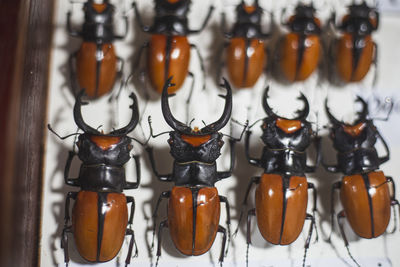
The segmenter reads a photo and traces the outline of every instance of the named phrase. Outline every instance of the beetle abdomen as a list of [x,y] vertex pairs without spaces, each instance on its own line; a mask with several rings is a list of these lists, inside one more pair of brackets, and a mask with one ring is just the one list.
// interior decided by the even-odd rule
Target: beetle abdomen
[[266,55],[264,49],[264,41],[257,39],[248,39],[237,37],[239,38],[232,38],[229,46],[227,50],[227,69],[231,80],[235,87],[239,88],[244,87],[252,87],[257,81],[263,70]]
[[255,200],[257,223],[260,231],[265,240],[273,244],[287,245],[295,241],[301,232],[303,227],[306,216],[306,212],[308,197],[307,191],[308,187],[307,181],[305,177],[291,176],[288,187],[284,184],[284,179],[281,175],[275,174],[263,174],[257,187],[256,191]]
[[78,52],[76,64],[77,78],[80,88],[84,88],[87,95],[91,98],[99,97],[111,91],[115,81],[117,70],[117,58],[112,43],[107,43],[99,46],[93,42],[83,42]]
[[338,40],[336,48],[336,67],[339,75],[344,81],[349,82],[356,82],[360,81],[365,77],[369,70],[373,60],[374,46],[372,39],[370,35],[365,36],[364,38],[359,38],[355,41],[354,38],[351,34],[346,33]]
[[124,238],[128,220],[127,202],[124,194],[120,193],[101,193],[89,191],[79,191],[73,210],[72,217],[72,221],[74,237],[77,248],[81,256],[87,260],[93,262],[102,262],[111,260],[117,255],[122,245]]
[[203,254],[209,250],[213,243],[218,229],[220,214],[220,202],[217,189],[214,187],[208,187],[191,189],[187,187],[180,187],[176,186],[172,189],[168,205],[168,224],[173,242],[178,250],[185,255],[199,255]]
[[373,238],[382,234],[387,228],[390,218],[390,196],[389,189],[386,178],[382,172],[378,171],[362,175],[358,174],[350,176],[345,176],[342,181],[342,185],[340,193],[341,201],[347,218],[354,232],[361,237],[366,238]]
[[288,33],[282,41],[281,46],[281,56],[280,60],[281,68],[283,74],[287,80],[292,81],[302,81],[308,78],[315,70],[318,66],[320,55],[320,41],[318,35],[304,35],[304,36],[294,33]]
[[150,80],[154,89],[161,94],[165,82],[170,76],[174,76],[171,82],[176,85],[169,87],[168,92],[173,93],[181,87],[185,79],[188,74],[188,70],[190,58],[190,45],[186,36],[171,36],[154,34],[151,38],[148,51],[147,63]]

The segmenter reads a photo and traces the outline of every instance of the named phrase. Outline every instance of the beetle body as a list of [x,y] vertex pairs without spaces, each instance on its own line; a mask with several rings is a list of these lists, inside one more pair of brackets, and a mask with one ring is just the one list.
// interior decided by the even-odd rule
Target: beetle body
[[147,149],[154,174],[162,181],[170,181],[175,183],[171,191],[162,192],[152,217],[157,218],[158,209],[162,198],[168,198],[168,218],[160,223],[158,233],[158,245],[157,256],[161,256],[161,230],[168,226],[171,238],[176,248],[184,255],[202,255],[210,249],[218,232],[223,233],[223,241],[219,261],[223,261],[226,241],[227,237],[225,228],[219,225],[220,217],[220,202],[226,203],[228,234],[230,221],[229,205],[225,197],[218,195],[218,191],[214,185],[217,181],[229,177],[232,171],[234,154],[234,140],[231,140],[231,170],[224,172],[217,171],[216,159],[221,155],[220,151],[224,143],[222,139],[223,135],[218,132],[229,120],[232,108],[232,93],[229,85],[225,80],[225,87],[227,91],[225,108],[219,120],[200,129],[191,127],[175,119],[170,110],[168,102],[168,88],[171,77],[164,86],[162,96],[162,109],[165,120],[174,130],[170,132],[168,142],[171,154],[174,159],[173,170],[171,174],[161,175],[157,172],[152,148]]
[[[233,27],[232,31],[224,33],[225,37],[229,38],[229,41],[226,45],[226,65],[229,78],[233,85],[237,88],[253,87],[262,73],[267,60],[267,54],[265,50],[264,38],[268,38],[269,34],[262,33],[261,29],[262,9],[256,0],[252,6],[246,5],[243,1],[236,7],[236,14],[237,20]],[[225,29],[225,20],[223,16],[223,26]]]
[[[363,105],[363,109],[360,113],[359,117],[354,124],[348,124],[338,121],[330,112],[326,102],[326,111],[332,125],[330,129],[330,136],[333,142],[334,148],[338,151],[337,158],[337,165],[331,166],[324,164],[325,168],[331,172],[342,172],[344,176],[341,181],[334,184],[332,188],[331,202],[331,218],[333,227],[334,209],[334,190],[340,190],[340,197],[343,208],[343,211],[337,214],[340,229],[346,248],[349,245],[340,219],[347,218],[354,232],[361,237],[366,238],[374,238],[379,236],[384,233],[389,223],[391,206],[398,205],[398,202],[390,192],[389,184],[392,184],[394,190],[394,183],[390,177],[386,177],[382,171],[379,171],[379,166],[389,159],[389,150],[386,143],[374,125],[372,120],[367,119],[368,111],[368,105],[360,97],[356,100]],[[380,158],[375,148],[375,144],[379,138],[382,142],[387,154]]]
[[[131,159],[130,152],[132,148],[131,139],[126,135],[137,126],[139,116],[136,97],[132,94],[131,98],[135,100],[132,109],[132,117],[127,126],[114,130],[108,134],[104,134],[86,124],[82,117],[81,110],[83,90],[77,97],[74,109],[74,118],[77,125],[84,133],[80,134],[77,142],[78,152],[70,151],[65,168],[64,177],[66,185],[80,187],[80,192],[68,192],[65,207],[65,224],[62,236],[62,248],[64,248],[65,262],[69,263],[68,242],[68,233],[73,233],[76,246],[79,253],[85,260],[92,262],[104,262],[113,259],[121,248],[125,235],[132,235],[126,261],[129,265],[134,241],[133,232],[131,228],[134,210],[134,199],[123,194],[123,189],[134,189],[138,187],[140,180],[140,172],[139,157],[133,156],[136,165],[137,183],[126,181],[124,164]],[[82,162],[78,178],[68,178],[72,161],[76,155]],[[72,222],[69,226],[70,218],[70,204],[71,199],[75,200],[72,210]],[[127,203],[132,203],[129,219]]]
[[189,255],[200,255],[208,251],[212,245],[215,239],[218,230],[220,214],[220,202],[217,189],[214,187],[206,187],[193,189],[186,187],[180,187],[176,186],[172,188],[168,206],[168,224],[170,229],[171,237],[176,247],[182,254]]
[[[150,33],[152,35],[149,42],[144,44],[139,52],[136,63],[139,64],[143,48],[148,48],[147,57],[147,72],[149,76],[150,82],[154,90],[161,94],[164,84],[168,78],[172,76],[172,83],[175,84],[168,89],[170,93],[177,91],[183,84],[187,75],[193,75],[189,72],[190,52],[192,47],[198,49],[188,42],[187,36],[193,33],[197,33],[204,29],[212,13],[213,7],[211,7],[207,16],[200,30],[190,30],[188,26],[188,14],[191,0],[180,0],[176,1],[168,0],[155,0],[155,16],[153,25],[149,27],[143,25],[140,14],[138,11],[135,2],[133,5],[138,23],[144,32]],[[202,70],[204,71],[203,63],[198,50],[197,50],[200,60]]]
[[280,57],[278,58],[281,72],[286,79],[291,82],[306,80],[317,68],[321,57],[321,44],[320,40],[321,26],[320,20],[314,15],[315,11],[314,7],[302,4],[299,4],[296,8],[295,15],[292,16],[286,24],[289,28],[290,32],[283,36],[279,44],[279,53]]
[[[255,208],[248,211],[247,218],[247,244],[251,244],[251,217],[256,216],[259,231],[266,241],[278,245],[289,245],[297,239],[303,228],[305,220],[312,220],[304,249],[308,249],[315,221],[314,216],[307,213],[308,195],[308,189],[313,189],[313,214],[316,210],[316,191],[313,184],[306,181],[305,173],[314,171],[315,167],[306,165],[307,157],[306,150],[310,145],[312,141],[316,141],[317,153],[316,165],[319,160],[319,143],[318,138],[314,139],[311,125],[306,119],[309,112],[308,102],[303,94],[300,98],[305,104],[304,109],[298,112],[299,116],[293,119],[284,118],[275,114],[269,106],[267,101],[268,87],[264,93],[263,105],[268,117],[264,118],[262,128],[263,133],[261,138],[265,146],[259,159],[251,157],[249,153],[251,131],[247,131],[245,143],[246,156],[250,164],[265,169],[261,177],[253,177],[247,189],[243,205],[246,205],[252,185],[256,183],[255,200]],[[243,215],[242,211],[239,220],[239,225]],[[304,258],[303,265],[306,263]]]
[[118,71],[118,65],[119,61],[122,69],[123,60],[116,55],[113,43],[114,39],[121,39],[125,36],[118,36],[114,34],[113,25],[114,6],[107,1],[107,0],[100,4],[89,0],[84,5],[85,18],[81,31],[77,32],[71,29],[70,20],[71,13],[68,13],[67,20],[68,29],[71,36],[77,37],[81,37],[83,41],[78,51],[71,55],[69,64],[73,83],[76,79],[79,88],[85,88],[87,95],[91,98],[97,98],[109,93],[112,89],[118,76],[121,75],[121,71]]
[[373,8],[369,8],[364,1],[362,4],[355,4],[348,6],[349,14],[342,19],[341,25],[336,27],[343,33],[334,44],[334,51],[330,52],[335,53],[336,71],[341,80],[348,82],[358,82],[364,79],[369,71],[372,64],[376,64],[377,46],[372,39],[371,34],[373,31],[377,30],[379,21],[379,13]]

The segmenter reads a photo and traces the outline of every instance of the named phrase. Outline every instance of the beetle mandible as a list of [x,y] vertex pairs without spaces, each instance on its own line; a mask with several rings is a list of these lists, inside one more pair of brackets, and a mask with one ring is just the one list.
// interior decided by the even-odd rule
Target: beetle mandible
[[[256,216],[258,228],[266,241],[276,245],[289,245],[297,239],[303,228],[305,220],[312,220],[305,245],[305,251],[303,261],[305,267],[306,254],[315,224],[315,219],[317,192],[314,184],[307,182],[305,173],[315,171],[320,159],[320,143],[318,135],[314,135],[311,125],[306,119],[309,112],[309,106],[306,98],[303,94],[298,98],[304,102],[304,110],[299,110],[297,118],[289,119],[279,116],[273,112],[268,103],[268,96],[269,86],[264,91],[263,100],[263,107],[268,116],[262,120],[262,139],[264,146],[261,158],[257,159],[250,155],[250,138],[252,133],[249,128],[246,133],[245,142],[246,158],[251,165],[264,169],[262,176],[252,177],[246,192],[243,204],[243,208],[247,205],[247,199],[253,184],[257,184],[255,195],[255,208],[249,210],[247,214],[247,245],[251,244],[251,218]],[[313,141],[316,148],[316,164],[312,166],[307,165],[307,157],[306,150]],[[308,195],[308,189],[313,189],[313,198],[312,215],[307,213]],[[235,234],[239,231],[239,226],[245,210],[242,209],[239,219],[238,229]]]
[[[130,150],[132,149],[131,138],[126,135],[134,130],[139,120],[139,116],[136,96],[132,93],[130,97],[133,99],[131,120],[126,126],[112,131],[108,134],[103,134],[85,123],[81,113],[81,105],[88,104],[81,100],[85,90],[78,94],[74,108],[74,121],[83,132],[61,137],[48,126],[49,130],[56,134],[59,138],[64,139],[73,135],[79,135],[77,143],[78,153],[73,150],[69,152],[64,173],[65,184],[81,188],[80,192],[69,192],[66,196],[64,226],[61,242],[61,246],[64,250],[64,258],[67,265],[69,261],[68,242],[68,234],[73,233],[76,246],[79,253],[85,260],[92,262],[104,262],[113,259],[117,254],[122,246],[125,235],[131,235],[126,264],[130,263],[134,242],[134,233],[131,228],[135,206],[134,198],[123,194],[123,189],[136,189],[140,182],[140,160],[138,156],[133,156],[136,167],[137,182],[130,182],[126,181],[124,164],[130,160]],[[70,178],[69,173],[72,161],[76,155],[82,162],[78,178]],[[72,212],[72,223],[70,224],[70,200],[75,199]],[[131,203],[130,215],[128,219],[127,203]]]

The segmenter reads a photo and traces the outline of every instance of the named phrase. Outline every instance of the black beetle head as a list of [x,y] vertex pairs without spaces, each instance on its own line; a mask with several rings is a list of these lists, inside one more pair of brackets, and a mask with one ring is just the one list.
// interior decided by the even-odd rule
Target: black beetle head
[[223,87],[227,90],[227,94],[221,97],[225,98],[225,105],[224,110],[221,116],[218,120],[213,123],[207,125],[200,130],[196,128],[193,129],[189,126],[177,120],[172,114],[169,105],[168,98],[174,95],[168,95],[168,88],[174,84],[171,84],[172,76],[165,83],[163,88],[161,100],[162,108],[163,115],[166,121],[174,130],[183,134],[192,135],[208,135],[217,132],[226,125],[230,118],[232,110],[232,91],[230,86],[228,82],[224,79]]
[[189,7],[191,3],[191,0],[155,0],[155,8],[156,16],[159,17],[171,15],[171,16],[186,17],[188,12],[189,12]]

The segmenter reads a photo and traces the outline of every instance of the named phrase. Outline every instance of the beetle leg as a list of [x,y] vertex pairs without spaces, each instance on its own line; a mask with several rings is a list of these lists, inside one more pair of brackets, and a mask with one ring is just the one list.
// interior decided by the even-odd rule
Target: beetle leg
[[135,245],[135,255],[134,253],[133,257],[137,257],[138,255],[138,250],[134,235],[134,231],[130,229],[127,229],[126,231],[126,235],[131,235],[131,237],[129,245],[128,252],[125,262],[125,267],[127,267],[130,263],[132,256],[133,245]]
[[218,227],[217,233],[218,232],[222,233],[223,237],[221,249],[219,260],[220,263],[222,263],[224,259],[225,255],[225,248],[227,240],[227,238],[226,229],[220,225]]
[[312,189],[313,193],[313,205],[312,209],[313,215],[315,218],[315,214],[317,211],[317,191],[314,184],[312,183],[307,183],[308,185],[308,189]]
[[202,90],[205,90],[206,77],[204,63],[203,59],[199,50],[197,46],[193,44],[190,44],[190,47],[194,49],[195,49],[196,52],[198,56],[200,64],[202,75],[203,73],[203,86]]
[[208,13],[200,29],[196,30],[188,30],[188,34],[198,33],[202,31],[203,31],[207,24],[210,18],[212,13],[213,13],[214,7],[215,6],[210,6]]
[[346,236],[344,230],[343,222],[342,222],[345,217],[346,217],[344,212],[343,210],[337,214],[337,219],[341,234],[347,250],[349,256],[355,264],[359,267],[361,266],[359,264],[352,255],[349,248],[349,244]]
[[122,58],[118,57],[117,58],[118,63],[119,61],[120,66],[118,71],[117,72],[116,79],[114,80],[120,80],[120,85],[118,90],[116,94],[115,93],[115,97],[111,96],[109,100],[110,103],[113,98],[118,99],[121,92],[125,84],[125,82],[123,78],[123,76],[124,60]]
[[377,81],[378,75],[377,67],[378,51],[378,47],[377,43],[373,42],[374,50],[374,55],[373,62],[375,69],[374,67],[374,72],[373,85],[375,85]]
[[134,189],[138,188],[139,185],[141,180],[141,169],[140,160],[140,156],[136,155],[132,155],[132,157],[134,160],[136,167],[136,182],[126,182],[126,187],[125,185],[124,189]]
[[226,197],[222,196],[219,195],[219,198],[220,202],[224,202],[225,203],[226,211],[226,220],[228,235],[228,244],[225,253],[226,256],[227,254],[229,249],[231,233],[230,225],[231,225],[230,208],[229,202],[228,201]]
[[218,180],[219,180],[230,177],[232,174],[235,162],[235,148],[236,140],[235,140],[231,138],[229,139],[230,149],[230,167],[228,171],[221,172],[217,172],[217,174]]
[[143,22],[140,14],[137,8],[136,2],[133,2],[132,5],[133,10],[134,8],[135,16],[136,20],[139,26],[142,30],[144,32],[148,32],[150,31],[150,27],[143,24]]
[[64,251],[64,261],[66,264],[67,267],[69,262],[69,257],[68,240],[68,233],[72,233],[72,226],[65,226],[62,233],[61,243],[61,247]]
[[153,149],[152,147],[147,147],[146,150],[148,154],[152,169],[155,176],[161,181],[172,181],[172,174],[164,174],[162,175],[158,173],[155,163]]
[[128,196],[126,196],[127,203],[131,203],[131,207],[130,214],[128,221],[128,225],[131,225],[133,223],[133,219],[135,210],[135,202],[134,197]]
[[247,205],[247,201],[249,193],[253,184],[256,183],[258,184],[260,179],[259,175],[254,177],[252,177],[246,191],[244,199],[242,205],[237,228],[234,233],[233,236],[236,236],[238,232],[241,221],[242,220],[245,208]]
[[314,144],[316,152],[316,154],[315,165],[311,166],[307,166],[306,164],[306,168],[305,172],[315,172],[316,169],[321,161],[321,138],[317,136],[314,140]]
[[391,206],[393,210],[394,225],[393,230],[390,231],[391,234],[395,232],[397,227],[397,219],[395,206],[399,207],[398,208],[398,214],[400,214],[400,205],[399,201],[395,198],[396,194],[396,189],[395,184],[392,177],[387,176],[386,178],[387,182],[391,184],[392,186],[393,191],[393,195],[391,197]]
[[335,204],[334,200],[335,190],[339,190],[341,187],[342,183],[340,181],[335,183],[334,183],[331,188],[331,223],[331,232],[328,238],[328,242],[330,242],[332,234],[334,230],[334,220],[335,212],[334,208]]
[[158,213],[158,209],[160,204],[163,198],[164,199],[168,199],[170,196],[171,191],[165,191],[161,193],[159,197],[154,211],[152,216],[153,222],[153,228],[152,243],[151,247],[153,250],[154,246],[154,241],[156,229],[156,222]]
[[316,242],[318,239],[318,233],[316,227],[315,219],[314,215],[306,214],[306,220],[311,220],[311,222],[309,230],[304,248],[305,248],[304,252],[303,261],[303,265],[301,266],[305,267],[307,252],[308,249],[311,241],[313,229],[315,228],[316,234]]
[[69,173],[72,161],[75,155],[76,157],[77,153],[73,151],[69,151],[69,152],[65,168],[64,173],[64,178],[65,184],[72,186],[80,186],[78,180],[78,178],[69,178]]
[[253,216],[257,215],[255,213],[255,209],[254,208],[250,210],[249,210],[247,214],[247,229],[246,233],[247,237],[247,244],[251,244],[251,220],[252,216]]
[[79,52],[75,52],[69,56],[68,64],[69,68],[69,72],[70,76],[71,87],[73,91],[74,95],[78,93],[80,89],[78,84],[76,72],[74,65],[75,60],[76,62],[77,53]]
[[78,192],[68,192],[67,195],[65,205],[65,206],[64,224],[66,227],[70,219],[69,210],[70,212],[70,200],[71,198],[75,200],[78,194]]
[[165,220],[161,222],[160,222],[159,226],[158,235],[158,246],[156,255],[157,257],[156,264],[155,266],[159,265],[158,264],[159,258],[161,255],[161,249],[162,235],[162,231],[164,227],[167,227],[168,229],[168,222],[169,221]]
[[260,159],[253,158],[250,154],[250,137],[252,133],[251,131],[246,131],[245,140],[245,151],[246,157],[248,161],[251,165],[259,167],[260,165]]

